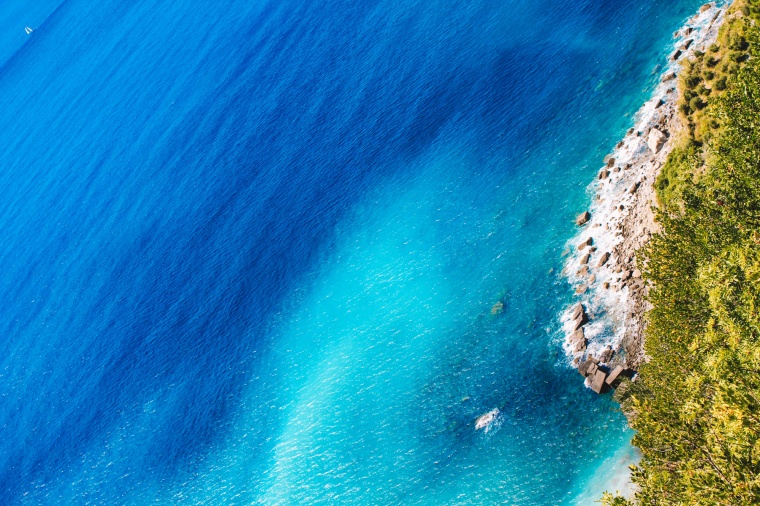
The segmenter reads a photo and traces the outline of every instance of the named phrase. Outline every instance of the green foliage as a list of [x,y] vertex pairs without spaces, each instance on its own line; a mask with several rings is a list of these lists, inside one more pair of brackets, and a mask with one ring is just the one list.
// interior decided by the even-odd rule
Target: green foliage
[[599,502],[604,506],[632,506],[632,503],[623,497],[619,495],[614,495],[606,491]]
[[[632,476],[638,488],[633,505],[727,505],[760,504],[760,60],[758,28],[745,30],[751,56],[735,77],[727,79],[726,90],[703,111],[705,123],[721,125],[704,148],[693,142],[672,152],[656,183],[661,206],[658,217],[663,231],[653,237],[645,253],[645,276],[651,287],[645,347],[649,361],[641,366],[638,379],[618,396],[636,433],[633,442],[641,450],[642,459]],[[625,506],[633,503],[607,493],[600,501],[604,506]]]

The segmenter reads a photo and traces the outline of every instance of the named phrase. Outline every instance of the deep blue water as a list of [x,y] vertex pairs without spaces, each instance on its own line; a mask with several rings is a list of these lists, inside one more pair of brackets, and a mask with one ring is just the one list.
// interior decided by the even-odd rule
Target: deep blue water
[[[597,397],[585,389],[561,352],[558,313],[573,297],[559,273],[563,245],[573,233],[572,217],[588,203],[587,185],[654,85],[675,31],[702,2],[651,0],[629,4],[612,0],[334,1],[50,1],[10,0],[0,15],[0,241],[0,504],[308,504],[589,504],[632,457],[625,420],[608,397]],[[499,427],[486,434],[473,431],[474,418],[496,406],[502,411]],[[507,310],[494,318],[489,309],[500,299]]]

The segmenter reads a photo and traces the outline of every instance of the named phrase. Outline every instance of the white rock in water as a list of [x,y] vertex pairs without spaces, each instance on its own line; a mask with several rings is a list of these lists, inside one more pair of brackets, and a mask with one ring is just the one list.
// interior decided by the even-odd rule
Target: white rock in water
[[487,413],[482,415],[476,419],[475,426],[475,430],[487,429],[497,418],[500,412],[498,408],[495,408]]
[[664,144],[666,142],[667,138],[664,133],[658,130],[659,129],[652,128],[649,134],[647,143],[649,147],[654,153],[658,153]]

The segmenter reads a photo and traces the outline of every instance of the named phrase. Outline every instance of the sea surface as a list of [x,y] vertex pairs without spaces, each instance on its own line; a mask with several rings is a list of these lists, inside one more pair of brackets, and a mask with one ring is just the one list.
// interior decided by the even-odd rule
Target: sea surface
[[[603,490],[625,486],[625,467],[636,458],[624,418],[610,397],[591,394],[562,351],[560,313],[574,298],[562,274],[564,244],[575,233],[573,217],[590,203],[589,183],[656,84],[673,42],[672,36],[703,0],[585,0],[165,1],[3,0],[0,14],[0,504],[440,504],[591,505]],[[474,431],[474,419],[497,407],[501,415],[488,431]]]

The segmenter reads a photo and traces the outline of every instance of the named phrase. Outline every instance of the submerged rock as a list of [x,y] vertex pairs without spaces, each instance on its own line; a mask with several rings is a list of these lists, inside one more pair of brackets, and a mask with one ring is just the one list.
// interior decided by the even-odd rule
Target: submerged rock
[[494,408],[494,409],[478,417],[475,422],[475,430],[487,429],[495,422],[500,412],[498,408]]
[[503,312],[504,306],[503,302],[499,301],[493,305],[491,309],[491,314],[493,315],[497,315]]

